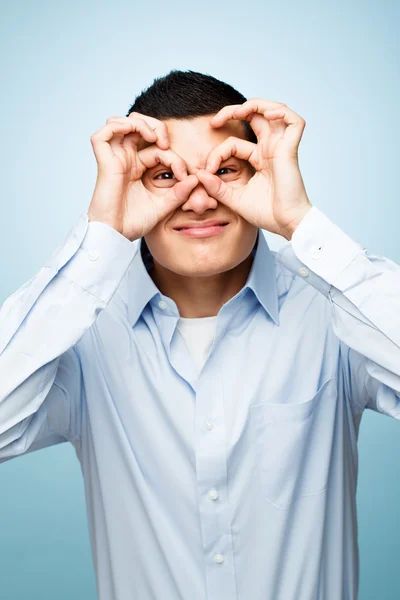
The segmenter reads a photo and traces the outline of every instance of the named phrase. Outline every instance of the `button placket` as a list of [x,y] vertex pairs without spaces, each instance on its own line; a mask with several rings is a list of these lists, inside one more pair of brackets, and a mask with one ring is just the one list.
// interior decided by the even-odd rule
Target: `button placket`
[[226,597],[237,599],[237,593],[234,563],[232,559],[233,553],[233,544],[230,519],[231,515],[227,492],[227,481],[226,426],[224,410],[224,389],[219,368],[211,359],[198,379],[196,393],[196,405],[197,412],[195,453],[196,451],[196,477],[198,489],[198,504],[207,576],[207,586],[208,597],[218,597],[222,588],[226,593]]

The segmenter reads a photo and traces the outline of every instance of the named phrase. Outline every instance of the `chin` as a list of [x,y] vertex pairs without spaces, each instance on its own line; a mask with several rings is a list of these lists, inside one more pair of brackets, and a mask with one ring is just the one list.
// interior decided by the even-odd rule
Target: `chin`
[[193,277],[204,277],[216,275],[227,271],[235,267],[235,263],[224,263],[212,261],[206,264],[204,262],[197,264],[187,261],[176,261],[169,266],[165,265],[163,266],[173,272],[182,276]]
[[204,277],[217,275],[231,270],[238,266],[249,256],[246,253],[245,255],[235,256],[218,257],[214,255],[214,257],[202,257],[198,259],[194,259],[189,257],[182,257],[181,255],[175,260],[168,261],[170,264],[161,263],[164,267],[177,274],[189,277]]

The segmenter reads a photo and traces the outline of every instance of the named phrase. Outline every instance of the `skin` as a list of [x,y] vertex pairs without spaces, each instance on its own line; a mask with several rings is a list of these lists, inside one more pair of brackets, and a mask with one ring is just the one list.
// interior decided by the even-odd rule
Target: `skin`
[[[305,125],[305,120],[284,104],[254,97],[242,104],[225,106],[217,114],[191,119],[161,121],[135,112],[126,117],[109,117],[105,126],[90,137],[98,166],[96,185],[88,211],[89,220],[105,223],[132,241],[144,237],[154,258],[154,267],[151,274],[160,291],[175,300],[181,316],[189,318],[215,316],[221,307],[244,286],[252,265],[251,253],[259,228],[281,235],[289,240],[312,206],[308,198],[298,164],[298,148]],[[217,236],[198,239],[185,237],[172,229],[182,223],[204,221],[211,218],[227,220],[230,224]],[[257,143],[248,142],[244,137],[243,120],[248,120],[257,137]]]
[[[161,221],[144,237],[154,260],[154,267],[150,274],[160,291],[175,301],[182,317],[202,317],[215,316],[221,307],[245,285],[253,260],[251,254],[259,229],[211,196],[199,181],[186,201],[170,215]],[[168,129],[170,148],[184,159],[188,174],[196,174],[206,166],[207,158],[212,150],[231,135],[245,139],[243,123],[230,121],[218,130],[210,126],[210,115],[187,120],[168,119],[164,121]],[[250,180],[254,171],[247,161],[231,156],[220,164],[216,172],[218,177],[232,188],[242,187]],[[211,219],[221,219],[230,223],[220,235],[201,238],[189,238],[178,233],[173,228],[180,224],[202,222]],[[142,180],[146,188],[155,194],[163,194],[178,182],[173,173],[164,165],[160,164],[145,171]],[[139,146],[140,150],[150,144],[143,142]]]

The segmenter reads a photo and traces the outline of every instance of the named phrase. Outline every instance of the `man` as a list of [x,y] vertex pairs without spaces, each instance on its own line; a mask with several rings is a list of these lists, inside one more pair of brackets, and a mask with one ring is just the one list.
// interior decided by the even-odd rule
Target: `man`
[[[91,203],[66,240],[36,276],[4,302],[1,313],[0,461],[68,440],[74,445],[82,469],[99,598],[103,600],[353,600],[358,596],[358,562],[356,503],[358,429],[364,408],[369,408],[400,419],[400,267],[386,257],[370,255],[309,201],[298,165],[298,148],[306,122],[285,104],[257,98],[248,100],[226,83],[197,72],[170,71],[137,97],[126,117],[112,117],[91,139],[99,170]],[[281,235],[289,242],[278,252],[270,250],[260,228]]]

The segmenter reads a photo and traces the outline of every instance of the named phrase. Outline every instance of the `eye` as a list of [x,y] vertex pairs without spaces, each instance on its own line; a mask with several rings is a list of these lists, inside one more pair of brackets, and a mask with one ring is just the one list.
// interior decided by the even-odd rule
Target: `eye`
[[[167,180],[172,178],[175,177],[173,172],[171,171],[168,171],[164,172],[157,174],[158,175],[153,178],[155,179],[167,179]],[[169,176],[164,178],[163,176]],[[171,176],[173,177],[170,177]]]
[[221,171],[230,171],[234,172],[234,169],[228,167],[225,167],[218,169],[216,173],[218,176],[218,174],[223,175],[226,173],[221,173]]

